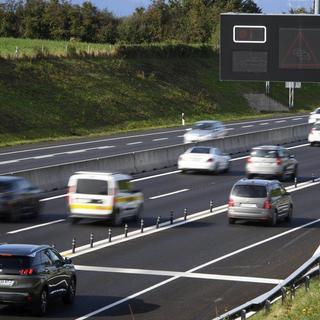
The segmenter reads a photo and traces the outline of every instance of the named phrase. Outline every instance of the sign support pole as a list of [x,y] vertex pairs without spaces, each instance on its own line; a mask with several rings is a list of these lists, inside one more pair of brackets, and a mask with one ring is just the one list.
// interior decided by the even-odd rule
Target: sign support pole
[[320,0],[314,0],[314,14],[320,14]]

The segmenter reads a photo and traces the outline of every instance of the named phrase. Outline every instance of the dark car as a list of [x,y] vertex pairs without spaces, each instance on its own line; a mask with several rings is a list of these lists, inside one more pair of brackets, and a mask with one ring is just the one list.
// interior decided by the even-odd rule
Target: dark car
[[7,305],[22,305],[30,307],[34,313],[41,316],[46,314],[48,301],[55,298],[61,298],[65,304],[72,304],[74,300],[76,289],[76,277],[75,268],[70,258],[63,258],[54,248],[44,245],[4,244],[0,246],[0,303]]
[[38,216],[40,209],[40,204],[39,200],[41,192],[38,188],[32,185],[29,181],[24,178],[20,177],[8,176],[0,176],[0,215],[4,218],[9,221],[15,221],[19,220],[22,216],[27,215],[34,217]]

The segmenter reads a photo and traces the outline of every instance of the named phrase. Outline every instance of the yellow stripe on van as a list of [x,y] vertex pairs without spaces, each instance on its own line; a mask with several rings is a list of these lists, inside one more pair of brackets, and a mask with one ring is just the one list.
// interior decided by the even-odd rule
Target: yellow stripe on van
[[91,204],[70,204],[70,208],[73,209],[79,209],[96,210],[113,210],[113,206],[107,206]]
[[132,202],[131,201],[143,200],[144,199],[140,196],[130,196],[126,197],[119,197],[114,200],[118,203]]

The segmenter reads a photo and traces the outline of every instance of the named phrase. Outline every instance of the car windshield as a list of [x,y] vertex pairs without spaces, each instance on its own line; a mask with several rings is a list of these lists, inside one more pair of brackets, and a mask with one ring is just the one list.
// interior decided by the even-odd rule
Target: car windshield
[[320,114],[320,109],[316,109],[315,112],[315,114]]
[[260,149],[256,149],[252,151],[250,155],[253,157],[257,157],[270,158],[276,158],[277,156],[277,151],[275,150],[266,150]]
[[192,153],[208,154],[210,153],[210,148],[198,147],[196,147],[192,149],[191,152]]
[[236,185],[233,190],[232,193],[233,196],[251,198],[263,198],[267,196],[267,191],[265,186],[255,185]]
[[78,179],[77,184],[76,193],[89,194],[104,195],[108,195],[108,185],[107,181],[102,180],[88,179]]
[[10,182],[0,182],[0,193],[6,192],[12,189],[13,188],[13,184]]
[[213,128],[213,124],[211,123],[197,123],[192,126],[192,130],[211,130]]

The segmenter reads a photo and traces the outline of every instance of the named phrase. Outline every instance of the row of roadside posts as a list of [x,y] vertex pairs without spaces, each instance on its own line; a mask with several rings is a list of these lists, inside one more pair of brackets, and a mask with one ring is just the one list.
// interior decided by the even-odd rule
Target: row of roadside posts
[[[89,240],[89,244],[90,248],[94,248],[94,234],[90,232]],[[71,250],[73,254],[76,252],[76,239],[75,236],[72,240],[72,248]],[[157,216],[156,221],[155,228],[158,229],[162,226],[160,224],[161,222],[161,216]],[[140,233],[144,233],[144,229],[145,225],[144,219],[140,219]],[[169,223],[171,225],[173,225],[175,221],[174,220],[174,212],[172,211],[170,212]],[[127,238],[128,236],[129,228],[128,224],[125,224],[124,229],[124,237]],[[185,222],[188,218],[188,212],[186,207],[183,211],[183,219]],[[112,230],[110,227],[108,230],[108,242],[112,242]],[[209,209],[212,214],[213,211],[213,201],[211,200],[209,204]],[[52,247],[55,247],[54,243],[53,245],[52,243]]]

